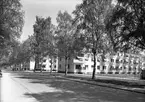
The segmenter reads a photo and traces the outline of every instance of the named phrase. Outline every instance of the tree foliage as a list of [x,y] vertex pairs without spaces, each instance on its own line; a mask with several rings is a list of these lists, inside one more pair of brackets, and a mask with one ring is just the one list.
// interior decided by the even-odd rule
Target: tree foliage
[[33,49],[35,58],[35,66],[34,71],[36,68],[40,68],[42,66],[39,66],[39,63],[41,59],[42,58],[44,53],[46,53],[48,46],[48,42],[49,40],[47,39],[51,39],[49,35],[51,32],[50,33],[51,23],[51,18],[49,17],[45,19],[45,18],[40,17],[36,16],[36,21],[34,25],[33,24],[34,32],[34,42],[32,44]]
[[113,43],[114,47],[124,49],[122,50],[126,50],[137,47],[143,49],[145,48],[145,1],[143,0],[117,0],[117,3],[110,12],[110,15],[109,13],[107,18],[106,16],[106,26],[107,30],[111,33],[107,33],[111,35],[111,39]]
[[55,41],[57,41],[56,45],[58,46],[56,46],[58,50],[58,55],[59,57],[63,57],[65,60],[65,74],[67,74],[68,66],[68,59],[73,57],[77,55],[77,53],[79,53],[83,48],[83,43],[84,45],[83,41],[84,37],[82,36],[77,35],[76,29],[77,30],[75,25],[72,25],[73,21],[73,19],[70,14],[67,13],[69,12],[64,11],[66,12],[61,12],[61,10],[58,14],[57,18],[56,18],[58,25],[56,31],[57,37],[56,35],[57,40]]
[[22,33],[23,21],[23,11],[21,9],[22,6],[19,0],[1,0],[0,3],[0,47],[3,47],[5,44],[6,40],[10,40],[11,38],[15,38],[20,37],[21,31]]
[[103,38],[104,40],[105,35],[105,31],[104,20],[106,16],[107,12],[107,10],[109,7],[111,3],[111,1],[109,0],[82,0],[84,1],[80,4],[76,6],[76,10],[73,12],[75,16],[75,20],[73,21],[77,24],[77,28],[80,32],[84,32],[87,41],[88,49],[91,49],[94,57],[94,66],[92,78],[93,79],[95,78],[96,62],[96,54],[99,53],[103,53],[106,47],[104,47]]
[[42,55],[45,56],[56,57],[57,55],[56,42],[56,33],[55,35],[56,28],[52,23],[50,26],[50,31],[47,36],[47,44],[45,48],[46,48],[46,50],[44,54]]
[[5,63],[5,64],[10,66],[15,64],[19,63],[17,59],[18,59],[18,55],[20,52],[20,42],[14,40],[12,46],[9,50],[9,54],[5,57],[7,57],[7,61],[3,63]]
[[[13,56],[12,54],[14,53],[13,49],[16,43],[14,42],[17,42],[17,38],[19,38],[21,34],[23,25],[23,18],[24,14],[22,10],[21,9],[22,6],[19,0],[0,0],[0,58],[1,62],[0,63],[6,63],[6,64],[10,62],[8,62],[9,58],[12,58],[9,56]],[[5,60],[6,59],[8,60]]]
[[58,15],[56,19],[58,24],[56,31],[57,37],[57,45],[56,43],[58,51],[58,56],[60,57],[64,57],[65,61],[65,74],[67,74],[67,64],[68,58],[70,58],[72,54],[71,55],[72,47],[72,34],[71,29],[72,25],[71,27],[72,23],[72,18],[70,14],[69,15],[67,11],[66,13],[66,11],[62,13],[60,10],[58,13]]

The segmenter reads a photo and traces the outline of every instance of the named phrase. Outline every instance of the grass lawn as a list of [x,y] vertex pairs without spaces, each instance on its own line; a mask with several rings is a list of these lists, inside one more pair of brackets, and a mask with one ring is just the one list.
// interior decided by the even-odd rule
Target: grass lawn
[[[83,78],[83,74],[75,74],[77,75],[72,74],[68,74],[68,76],[64,76],[64,73],[60,74],[59,73],[54,73],[50,74],[49,72],[41,72],[43,73],[38,72],[32,73],[34,72],[14,72],[24,77],[25,78],[37,79],[44,80],[48,79],[52,77],[56,77],[54,75],[56,74],[57,77],[57,75],[69,78],[79,79],[91,81],[102,83],[105,83],[119,85],[132,87],[141,88],[145,88],[145,80],[130,80],[129,78],[132,78],[137,76],[129,75],[109,75],[111,74],[105,75],[97,75],[100,76],[106,76],[104,77],[97,77],[97,76],[96,74],[96,78],[95,80],[91,80],[91,75],[86,76],[86,74]],[[115,78],[106,78],[109,77],[119,77],[119,79]],[[122,78],[127,78],[129,79],[120,79]]]

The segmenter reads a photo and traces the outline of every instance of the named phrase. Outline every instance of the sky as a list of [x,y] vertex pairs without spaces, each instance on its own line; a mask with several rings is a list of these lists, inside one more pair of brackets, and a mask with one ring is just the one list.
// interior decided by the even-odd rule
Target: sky
[[24,23],[23,32],[21,36],[20,41],[23,41],[27,39],[28,37],[28,35],[32,35],[33,33],[33,24],[34,26],[36,16],[46,17],[50,16],[53,24],[56,25],[56,19],[58,12],[58,11],[62,10],[60,11],[66,11],[71,14],[77,4],[81,3],[82,0],[21,0],[21,4],[23,5],[22,10],[24,10],[25,13],[24,18]]

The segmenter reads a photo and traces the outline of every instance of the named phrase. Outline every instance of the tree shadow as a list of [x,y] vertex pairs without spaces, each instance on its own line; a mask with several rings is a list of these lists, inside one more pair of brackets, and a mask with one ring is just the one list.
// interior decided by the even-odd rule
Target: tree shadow
[[39,83],[49,85],[47,86],[52,87],[59,90],[63,90],[60,92],[45,92],[36,94],[36,93],[29,94],[31,93],[24,94],[31,97],[35,97],[39,102],[144,102],[145,100],[144,94],[140,94],[129,92],[126,91],[109,88],[105,88],[105,87],[91,85],[83,83],[75,82],[68,80],[59,79],[55,79],[55,80],[47,82],[48,81],[42,82],[36,81],[32,81],[32,83]]
[[[26,93],[25,95],[27,96],[34,97],[40,102],[92,102],[94,101],[89,101],[89,97],[88,99],[87,96],[81,97],[83,96],[77,96],[73,93],[64,92],[58,93],[59,92],[55,92],[51,93],[46,93],[34,94],[30,94]],[[94,102],[96,102],[95,100]]]
[[38,78],[34,76],[35,77],[27,76],[22,76],[24,77],[19,77],[17,78],[28,79],[33,79],[29,82],[35,84],[44,84],[51,88],[53,88],[57,90],[61,90],[62,91],[54,92],[29,93],[24,94],[29,97],[34,97],[40,102],[145,102],[145,95],[143,94],[135,93],[121,90],[110,88],[93,85],[84,83],[76,82],[69,80],[67,80],[57,77]]
[[102,92],[95,95],[89,94],[89,92],[85,93],[76,93],[60,92],[54,92],[50,93],[48,92],[44,92],[46,93],[42,93],[36,94],[37,93],[32,94],[28,93],[24,94],[27,96],[36,98],[38,101],[39,102],[144,102],[145,100],[145,99],[142,98],[144,97],[139,97],[136,99],[132,98],[134,97],[129,97],[129,95],[125,94],[127,95],[126,97],[122,97],[122,95],[118,96],[120,97],[119,99],[117,95],[115,95],[115,92],[113,96],[109,94],[105,94],[103,93],[102,95]]

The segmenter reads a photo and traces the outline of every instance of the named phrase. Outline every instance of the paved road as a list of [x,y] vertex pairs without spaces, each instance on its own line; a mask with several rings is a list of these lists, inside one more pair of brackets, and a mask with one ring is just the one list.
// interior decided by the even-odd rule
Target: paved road
[[6,72],[8,73],[3,73],[3,77],[1,79],[0,77],[1,93],[1,102],[145,102],[145,94],[142,94],[131,92],[103,87],[91,85],[83,83],[75,82],[68,80],[61,79],[48,76],[47,78],[42,76],[28,75],[19,75],[14,73],[10,73]]
[[22,83],[16,82],[18,81],[13,78],[12,77],[10,73],[3,73],[3,75],[0,80],[1,86],[1,102],[37,102],[37,100],[35,98],[31,97],[26,97],[24,94],[28,92],[30,92],[25,87],[20,84]]

